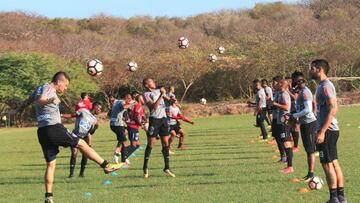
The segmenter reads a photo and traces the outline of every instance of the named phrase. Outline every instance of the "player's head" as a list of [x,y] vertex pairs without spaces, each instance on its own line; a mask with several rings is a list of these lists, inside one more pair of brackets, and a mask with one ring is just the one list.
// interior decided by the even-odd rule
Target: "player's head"
[[117,98],[113,95],[111,94],[109,95],[108,96],[109,102],[112,104],[116,99]]
[[90,97],[88,93],[84,92],[81,93],[81,98],[82,100],[86,99],[90,99]]
[[315,59],[317,60],[312,61],[309,68],[310,68],[310,77],[313,79],[317,80],[322,76],[326,76],[328,73],[330,69],[330,65],[329,65],[328,61],[327,61],[323,59]]
[[93,114],[97,115],[101,113],[102,106],[100,102],[95,101],[95,102],[92,103],[92,110]]
[[169,102],[170,105],[172,106],[176,106],[177,100],[171,99]]
[[280,87],[279,89],[279,84],[280,82],[283,78],[280,76],[275,76],[272,80],[272,85],[275,90],[279,91]]
[[142,105],[146,104],[145,103],[143,98],[141,94],[139,94],[135,97],[135,101]]
[[70,77],[69,76],[66,72],[60,71],[56,73],[55,74],[51,81],[54,85],[54,87],[58,93],[59,92],[62,93],[66,91],[68,87],[70,81]]
[[286,79],[281,79],[278,84],[279,91],[284,91],[288,89],[289,87],[288,80]]
[[126,104],[129,104],[132,100],[132,98],[130,94],[126,93],[127,94],[124,94],[122,98]]
[[262,79],[261,82],[262,87],[264,88],[268,86],[268,81],[266,79]]
[[262,88],[261,85],[261,84],[260,80],[256,79],[253,81],[253,86],[255,90],[260,90]]
[[298,71],[296,71],[292,74],[292,78],[294,85],[295,83],[294,88],[295,86],[300,87],[304,87],[306,83],[305,77],[303,73]]
[[135,99],[140,93],[137,91],[133,91],[131,94],[132,97],[135,101]]
[[143,80],[143,84],[144,88],[148,89],[149,90],[156,89],[156,85],[154,81],[152,81],[154,80],[150,78],[146,78]]
[[292,77],[288,76],[286,76],[285,79],[288,85],[288,88],[291,88],[293,83],[292,81]]
[[170,87],[169,85],[169,92],[174,93],[175,91],[175,86],[171,85]]

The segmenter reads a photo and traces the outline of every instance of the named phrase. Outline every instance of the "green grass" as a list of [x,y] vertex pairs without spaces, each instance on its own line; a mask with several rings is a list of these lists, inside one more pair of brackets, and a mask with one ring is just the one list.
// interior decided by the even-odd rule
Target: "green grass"
[[[159,142],[153,150],[150,161],[150,179],[143,179],[142,174],[143,150],[131,159],[131,168],[119,171],[119,176],[104,175],[98,166],[90,162],[84,179],[76,177],[70,180],[66,178],[68,174],[69,149],[62,149],[57,160],[57,167],[54,190],[55,202],[186,202],[325,202],[328,198],[328,192],[325,188],[319,191],[302,194],[297,191],[300,187],[307,187],[304,183],[293,184],[291,178],[304,176],[306,172],[306,164],[304,150],[296,153],[294,163],[296,173],[289,175],[284,175],[278,172],[285,166],[273,162],[271,156],[276,155],[269,144],[249,143],[259,134],[259,130],[253,127],[254,117],[249,115],[242,116],[228,116],[197,119],[195,126],[183,125],[188,134],[186,142],[187,150],[183,151],[176,151],[175,155],[171,156],[171,165],[177,177],[172,179],[162,174],[163,162]],[[39,202],[43,201],[44,190],[42,178],[45,166],[40,147],[38,143],[35,128],[25,129],[0,129],[0,138],[1,143],[0,152],[0,202]],[[359,121],[360,107],[341,108],[339,116],[341,131],[340,139],[338,143],[340,161],[346,180],[346,193],[350,202],[360,202],[360,151],[360,136]],[[94,137],[93,147],[105,158],[111,161],[115,138],[107,125],[102,125]],[[321,168],[317,161],[316,175],[325,179]],[[106,186],[102,185],[102,180],[111,180],[112,184]],[[91,192],[92,196],[85,196],[84,192]],[[142,134],[142,144],[146,143]]]

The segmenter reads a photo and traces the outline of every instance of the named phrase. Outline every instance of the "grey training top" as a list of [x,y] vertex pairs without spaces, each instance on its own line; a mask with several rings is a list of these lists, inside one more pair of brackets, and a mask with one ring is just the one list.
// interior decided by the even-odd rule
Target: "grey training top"
[[256,96],[256,107],[259,107],[259,104],[261,104],[260,108],[266,108],[266,96],[265,92],[263,88],[261,88],[261,89],[257,91]]
[[110,125],[113,126],[125,126],[124,116],[124,112],[126,111],[124,108],[124,101],[122,100],[115,100],[113,103],[110,116]]
[[281,121],[281,117],[282,119],[283,115],[290,113],[291,105],[291,98],[288,92],[286,91],[282,91],[284,92],[279,92],[279,94],[278,103],[282,105],[287,104],[289,104],[289,110],[285,111],[281,109],[278,109],[277,124],[284,124]]
[[[320,130],[324,124],[328,115],[330,112],[330,110],[326,102],[330,99],[335,99],[336,97],[336,90],[333,84],[329,79],[324,79],[326,80],[321,81],[316,91],[316,95],[317,115],[317,130]],[[337,117],[334,117],[328,129],[328,130],[337,131],[339,130],[338,122],[336,118]]]
[[271,87],[267,86],[264,88],[266,96],[270,97],[270,100],[273,101],[273,92]]
[[[300,124],[307,124],[315,121],[316,119],[315,115],[314,115],[312,106],[313,104],[313,96],[309,88],[308,87],[304,87],[299,91],[296,102],[296,111],[297,113],[301,112],[305,109],[307,108],[307,110],[309,111],[305,113],[305,115],[299,117]],[[306,107],[308,106],[306,105],[310,105],[311,106]]]
[[46,99],[50,99],[57,98],[56,90],[48,83],[45,83],[45,84],[37,88],[32,94],[33,100],[34,98],[35,104],[36,116],[39,128],[41,127],[53,125],[61,123],[61,118],[60,114],[59,105],[53,103],[45,105],[40,105],[36,102],[41,98],[39,97],[45,97]]
[[[274,91],[273,100],[274,102],[278,103],[279,101],[279,99],[280,95],[278,91]],[[278,109],[276,108],[275,107],[272,111],[272,116],[273,120],[277,120],[278,118],[277,119],[278,113]]]
[[77,115],[75,123],[75,129],[74,127],[73,133],[77,136],[81,138],[83,138],[88,135],[93,128],[96,123],[97,123],[97,119],[93,116],[89,110],[82,108],[84,109],[81,109],[77,112],[76,113]]
[[150,117],[158,119],[165,118],[167,117],[166,112],[166,107],[163,97],[161,100],[159,105],[155,110],[152,105],[153,104],[154,104],[160,96],[161,94],[160,89],[155,89],[157,90],[149,91],[144,93],[144,98],[145,102],[149,109],[150,113]]

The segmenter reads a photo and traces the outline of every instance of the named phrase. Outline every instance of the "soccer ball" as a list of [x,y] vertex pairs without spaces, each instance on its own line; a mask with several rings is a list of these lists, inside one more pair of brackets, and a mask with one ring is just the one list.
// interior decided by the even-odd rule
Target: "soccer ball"
[[128,65],[128,70],[132,72],[136,71],[138,67],[137,63],[132,61],[133,62],[129,62]]
[[208,102],[207,101],[205,98],[201,98],[200,101],[201,104],[204,105]]
[[316,177],[316,176],[312,178],[308,183],[309,188],[312,190],[319,190],[323,187],[324,183],[322,179],[320,177]]
[[225,52],[225,48],[222,46],[218,47],[216,50],[219,54],[223,54]]
[[103,69],[103,65],[101,61],[97,59],[91,59],[93,60],[89,60],[86,65],[87,71],[88,74],[92,76],[98,76],[102,74]]
[[179,47],[180,48],[184,49],[188,47],[189,45],[189,40],[188,39],[184,37],[180,37],[177,42]]
[[211,54],[208,56],[208,60],[213,63],[214,62],[218,61],[217,60],[217,56],[215,54]]

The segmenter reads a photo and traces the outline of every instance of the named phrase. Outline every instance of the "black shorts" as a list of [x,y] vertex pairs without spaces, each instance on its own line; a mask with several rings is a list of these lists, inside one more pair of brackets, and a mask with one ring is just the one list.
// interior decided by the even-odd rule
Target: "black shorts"
[[155,137],[159,135],[160,136],[168,136],[169,134],[169,129],[168,120],[167,118],[163,118],[159,119],[149,117],[149,127],[147,132],[147,136],[150,137]]
[[278,136],[279,136],[281,141],[283,142],[287,142],[291,141],[291,134],[289,128],[284,125],[280,124],[278,124]]
[[327,130],[325,133],[325,138],[323,143],[321,144],[317,144],[316,147],[319,152],[320,162],[323,163],[329,163],[333,161],[338,159],[337,150],[337,146],[336,146],[338,138],[339,138],[339,131],[333,131]]
[[119,142],[123,142],[127,140],[125,133],[125,127],[123,126],[113,126],[111,125],[110,127],[112,131],[116,134],[117,139]]
[[302,140],[304,148],[307,153],[314,153],[316,150],[316,138],[315,140],[316,134],[316,121],[313,121],[313,122],[306,124],[304,124],[300,125],[300,128]]
[[42,148],[42,149],[46,162],[50,162],[56,159],[56,156],[59,152],[59,146],[67,147],[71,147],[73,148],[77,146],[79,141],[79,138],[74,134],[69,131],[61,124],[58,124],[54,125],[46,126],[38,128],[37,132],[38,136],[38,140]]
[[277,121],[278,120],[274,119],[272,121],[271,129],[272,133],[272,137],[276,138],[277,134],[278,136],[278,130],[279,132],[278,127]]
[[128,136],[130,141],[133,142],[139,141],[139,130],[134,128],[129,127],[127,128],[128,132]]
[[180,133],[179,132],[181,129],[180,124],[178,121],[177,124],[168,126],[170,127],[170,132],[173,131],[175,131],[176,135]]

